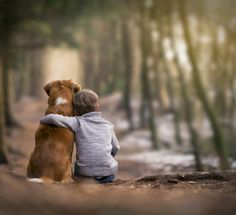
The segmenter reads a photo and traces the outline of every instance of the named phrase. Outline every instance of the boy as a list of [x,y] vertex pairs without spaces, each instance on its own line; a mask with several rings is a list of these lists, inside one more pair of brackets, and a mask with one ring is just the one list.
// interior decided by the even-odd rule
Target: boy
[[97,94],[91,90],[87,89],[82,89],[75,95],[73,101],[74,105],[75,117],[68,117],[56,114],[51,114],[44,116],[40,122],[43,124],[52,124],[57,126],[64,127],[71,129],[75,133],[76,141],[76,160],[74,170],[74,175],[77,177],[82,176],[91,177],[100,183],[108,183],[113,181],[118,170],[118,164],[114,157],[117,153],[120,147],[117,139],[115,135],[113,125],[109,122],[103,119],[99,110],[99,100]]

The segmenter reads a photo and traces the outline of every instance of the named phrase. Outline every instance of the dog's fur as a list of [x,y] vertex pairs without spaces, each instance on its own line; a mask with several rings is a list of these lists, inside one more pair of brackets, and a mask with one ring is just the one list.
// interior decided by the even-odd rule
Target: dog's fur
[[[36,143],[34,150],[30,158],[27,170],[27,176],[29,181],[41,183],[42,182],[67,182],[71,180],[72,173],[71,168],[71,161],[73,149],[74,137],[73,132],[66,128],[58,127],[51,125],[45,125],[41,124],[37,130],[35,135],[35,139]],[[80,86],[74,83],[70,80],[63,80],[61,81],[54,81],[47,84],[44,88],[49,97],[48,102],[48,109],[46,110],[46,114],[54,113],[63,115],[68,116],[73,116],[73,100],[74,94],[80,90]]]

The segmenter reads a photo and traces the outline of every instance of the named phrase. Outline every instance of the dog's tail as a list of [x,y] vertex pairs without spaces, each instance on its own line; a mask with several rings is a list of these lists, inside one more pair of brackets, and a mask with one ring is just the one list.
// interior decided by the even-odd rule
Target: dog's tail
[[40,178],[28,178],[26,179],[30,182],[44,184],[49,184],[53,183],[53,180],[46,177],[42,177]]

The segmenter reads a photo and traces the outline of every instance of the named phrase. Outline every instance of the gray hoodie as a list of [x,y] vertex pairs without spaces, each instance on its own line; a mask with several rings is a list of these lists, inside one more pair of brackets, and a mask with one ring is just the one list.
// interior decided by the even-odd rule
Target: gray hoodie
[[117,139],[114,132],[114,126],[109,122],[103,119],[100,112],[91,112],[80,116],[72,117],[68,117],[56,114],[49,114],[43,117],[43,118],[40,122],[43,124],[50,124],[71,129],[75,133],[76,139],[76,164],[79,168],[79,174],[81,175],[93,177],[94,176],[104,176],[115,175],[118,170],[118,164],[114,157],[118,151],[120,147]]

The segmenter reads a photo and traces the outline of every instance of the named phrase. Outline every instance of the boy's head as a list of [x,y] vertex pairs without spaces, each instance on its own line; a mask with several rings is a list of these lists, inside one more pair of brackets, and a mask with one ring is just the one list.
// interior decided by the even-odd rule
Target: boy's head
[[83,89],[81,90],[75,94],[73,102],[74,106],[74,110],[75,114],[80,116],[86,113],[97,111],[99,110],[99,99],[97,94],[93,91],[89,89]]

